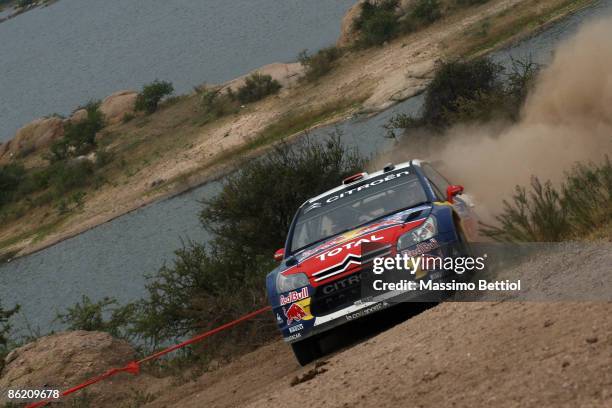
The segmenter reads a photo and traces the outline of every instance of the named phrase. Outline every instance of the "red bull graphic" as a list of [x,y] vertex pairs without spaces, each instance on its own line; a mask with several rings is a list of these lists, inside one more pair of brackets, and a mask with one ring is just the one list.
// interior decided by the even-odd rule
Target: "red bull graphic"
[[280,305],[283,306],[287,304],[302,300],[308,297],[309,296],[308,287],[303,287],[299,292],[297,291],[293,291],[289,293],[285,296],[284,295],[280,295]]
[[294,322],[298,322],[305,318],[307,314],[303,308],[299,305],[297,303],[293,303],[288,309],[283,308],[284,313],[287,319],[287,325],[291,325]]

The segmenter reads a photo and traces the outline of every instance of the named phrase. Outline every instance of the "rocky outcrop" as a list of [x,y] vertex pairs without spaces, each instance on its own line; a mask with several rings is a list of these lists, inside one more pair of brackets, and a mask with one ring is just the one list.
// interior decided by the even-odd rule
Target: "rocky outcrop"
[[[351,7],[344,16],[341,23],[341,32],[336,44],[337,47],[344,47],[352,45],[357,40],[359,35],[358,31],[354,29],[354,24],[361,14],[361,6],[367,1],[373,4],[379,3],[385,0],[359,0],[356,4]],[[415,0],[399,0],[397,8],[397,14],[401,16],[409,12],[410,9]]]
[[[5,366],[0,375],[0,389],[65,389],[87,379],[100,374],[111,368],[124,366],[135,358],[135,351],[127,342],[113,338],[110,334],[99,332],[74,331],[55,334],[40,338],[33,342],[16,349],[9,353],[5,360]],[[6,402],[6,392],[0,395],[0,402]]]
[[116,92],[102,100],[99,110],[104,114],[106,122],[110,125],[120,123],[126,114],[133,114],[135,111],[135,105],[137,96],[137,92],[127,90]]
[[83,121],[87,119],[87,114],[88,116],[87,110],[83,108],[82,108],[73,112],[69,119],[70,123],[78,123]]
[[341,32],[336,44],[337,47],[345,47],[350,45],[356,41],[358,34],[354,28],[354,23],[357,18],[361,15],[361,6],[367,0],[359,0],[356,4],[351,7],[344,16],[341,23]]
[[36,150],[50,146],[52,142],[62,137],[64,133],[64,124],[62,119],[58,117],[51,117],[38,119],[19,129],[15,137],[11,140],[7,142],[0,147],[0,158],[5,159],[15,157],[23,157]]

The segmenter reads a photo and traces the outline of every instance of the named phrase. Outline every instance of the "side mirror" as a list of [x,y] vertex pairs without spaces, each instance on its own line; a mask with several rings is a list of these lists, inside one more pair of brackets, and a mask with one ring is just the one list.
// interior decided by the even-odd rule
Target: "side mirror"
[[464,192],[464,187],[460,185],[451,185],[447,187],[447,201],[451,203],[451,204],[454,203],[454,198],[455,196],[460,194]]
[[284,248],[280,248],[282,249],[278,249],[274,254],[274,260],[278,262],[282,261],[284,257],[284,252],[285,252]]

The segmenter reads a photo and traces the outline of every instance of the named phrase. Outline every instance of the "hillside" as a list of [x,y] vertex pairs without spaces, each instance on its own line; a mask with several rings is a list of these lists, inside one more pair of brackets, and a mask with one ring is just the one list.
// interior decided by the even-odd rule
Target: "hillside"
[[[93,177],[94,181],[85,189],[62,199],[51,199],[44,193],[37,193],[9,207],[0,229],[0,254],[7,256],[23,256],[75,235],[151,202],[179,193],[230,170],[237,159],[257,154],[279,139],[297,134],[306,129],[341,120],[358,113],[376,112],[422,91],[430,80],[436,61],[442,58],[468,57],[486,52],[535,31],[592,2],[584,0],[548,0],[544,2],[521,0],[493,0],[481,5],[451,11],[444,18],[421,30],[398,38],[380,47],[350,50],[335,63],[333,71],[313,82],[297,81],[299,64],[276,65],[276,75],[285,86],[278,95],[244,107],[237,113],[209,121],[201,111],[202,94],[198,92],[171,99],[155,114],[109,125],[100,132],[97,139],[107,161]],[[28,155],[19,161],[29,169],[39,169],[45,166],[46,149]]]

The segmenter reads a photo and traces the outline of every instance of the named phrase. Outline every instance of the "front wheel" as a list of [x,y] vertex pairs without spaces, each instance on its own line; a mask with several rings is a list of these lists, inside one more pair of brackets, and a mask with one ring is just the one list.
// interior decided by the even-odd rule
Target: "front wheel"
[[302,367],[313,361],[321,356],[321,352],[318,340],[317,338],[308,338],[291,344],[293,351],[298,362]]

